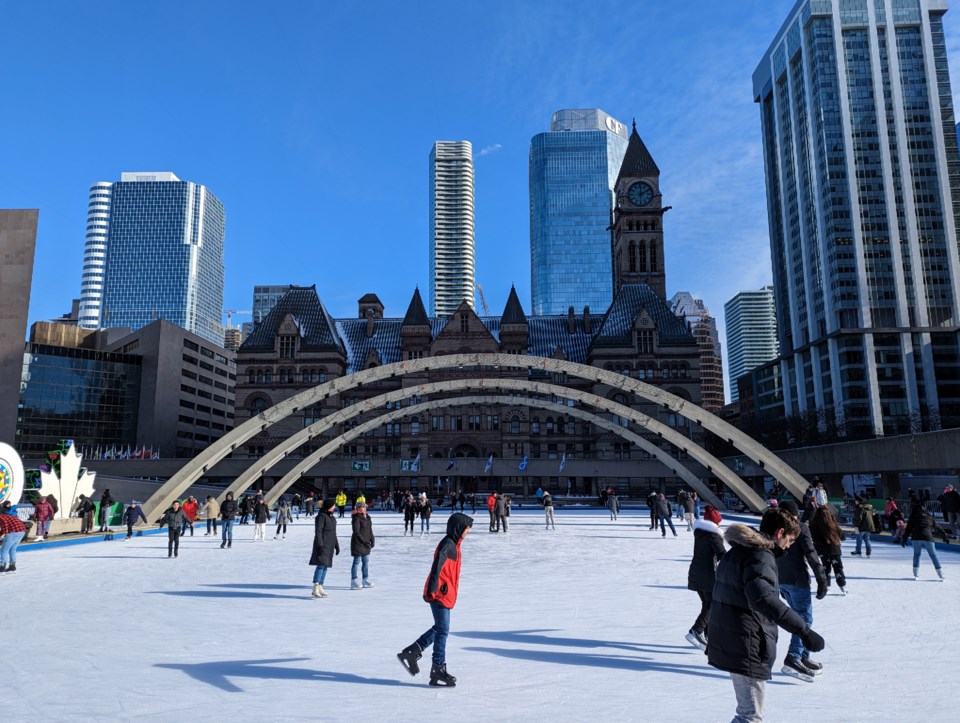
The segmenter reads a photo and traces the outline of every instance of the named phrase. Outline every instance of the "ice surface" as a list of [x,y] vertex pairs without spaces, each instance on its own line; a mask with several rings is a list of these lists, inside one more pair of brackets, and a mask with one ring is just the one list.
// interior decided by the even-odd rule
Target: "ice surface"
[[[729,721],[735,706],[730,678],[706,664],[704,655],[683,640],[699,609],[698,596],[685,588],[694,537],[678,524],[679,539],[649,531],[645,513],[627,510],[613,523],[604,509],[557,509],[557,531],[544,531],[540,510],[514,510],[509,534],[489,535],[485,508],[464,545],[462,581],[447,651],[448,668],[459,680],[455,690],[428,687],[429,655],[423,656],[421,676],[412,679],[394,657],[432,623],[420,592],[449,511],[436,510],[431,537],[403,537],[400,514],[371,511],[378,542],[370,560],[375,589],[350,591],[349,517],[340,521],[341,553],[327,577],[328,599],[310,599],[312,524],[301,517],[282,540],[252,543],[253,525],[236,527],[233,550],[219,550],[219,539],[199,535],[182,541],[179,559],[166,557],[166,535],[21,552],[17,574],[0,577],[5,660],[0,700],[3,721],[92,720],[172,721],[177,720],[494,721]],[[777,671],[766,692],[768,721],[957,720],[947,686],[954,670],[959,620],[960,557],[941,551],[947,583],[938,582],[928,558],[921,561],[921,582],[912,581],[910,550],[877,543],[871,559],[851,557],[845,544],[849,596],[834,594],[814,603],[814,627],[825,637],[824,674],[808,685],[778,673],[789,638],[781,633]]]

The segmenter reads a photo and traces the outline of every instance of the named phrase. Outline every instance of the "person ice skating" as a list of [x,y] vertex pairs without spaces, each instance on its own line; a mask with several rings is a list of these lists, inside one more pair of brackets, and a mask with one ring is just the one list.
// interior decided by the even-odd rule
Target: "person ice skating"
[[315,566],[312,598],[327,598],[323,585],[328,569],[332,566],[334,556],[340,554],[340,549],[336,531],[337,523],[334,513],[338,506],[335,499],[328,499],[323,501],[316,517],[315,526],[315,535],[309,564]]
[[492,533],[499,530],[495,529],[496,519],[496,512],[497,494],[495,491],[490,493],[486,500],[489,513],[489,531]]
[[244,525],[248,524],[248,519],[252,511],[252,499],[250,495],[244,495],[238,504],[240,519],[237,525]]
[[124,512],[123,521],[127,528],[127,534],[124,540],[129,540],[133,535],[133,527],[140,518],[144,523],[148,522],[138,502],[134,499]]
[[305,515],[308,519],[314,517],[315,513],[315,508],[316,502],[314,492],[310,491],[307,496],[305,500]]
[[[827,581],[825,572],[815,548],[807,522],[799,522],[799,508],[794,500],[784,500],[780,506],[797,520],[800,530],[797,540],[777,560],[780,593],[791,608],[803,618],[808,627],[813,625],[813,612],[809,568],[813,571],[817,584],[816,596],[818,600],[823,599],[827,592]],[[815,676],[822,672],[822,664],[811,659],[799,634],[793,634],[782,672],[806,682],[813,682]]]
[[450,627],[450,614],[456,603],[462,562],[461,544],[472,528],[473,519],[461,513],[454,513],[447,520],[446,534],[435,550],[433,564],[423,589],[423,599],[430,605],[435,625],[426,631],[412,644],[400,652],[397,656],[406,671],[415,677],[419,672],[418,660],[429,646],[433,645],[432,662],[429,685],[454,687],[457,679],[446,671],[446,643]]
[[291,513],[294,515],[296,520],[299,521],[299,516],[301,512],[302,504],[302,496],[298,493],[294,493],[292,498],[291,509]]
[[253,541],[265,541],[265,528],[266,524],[271,518],[270,510],[264,499],[261,496],[256,503],[252,514],[254,525],[254,534]]
[[287,523],[292,523],[292,517],[290,505],[285,499],[281,499],[277,511],[277,529],[274,540],[281,538],[285,539],[287,528]]
[[[375,544],[375,539],[372,529],[372,521],[369,516],[366,503],[358,500],[351,517],[352,532],[351,541],[351,555],[353,559],[351,574],[351,589],[372,588],[373,584],[369,577],[369,557]],[[362,583],[360,576],[362,567]]]
[[208,495],[200,511],[206,520],[206,531],[205,536],[218,535],[218,518],[220,514],[220,506],[214,495]]
[[618,514],[620,509],[620,505],[618,496],[612,489],[608,489],[607,498],[607,505],[609,512],[611,521],[616,521],[618,518]]
[[662,533],[662,537],[666,537],[666,531],[665,524],[669,526],[675,538],[677,534],[672,521],[672,513],[670,501],[666,499],[664,493],[659,493],[657,503],[660,528]]
[[40,541],[44,540],[49,527],[50,522],[54,516],[54,511],[52,506],[47,500],[47,496],[40,496],[34,506],[34,517],[37,527],[34,539]]
[[224,502],[220,507],[220,514],[222,521],[221,529],[222,541],[220,546],[221,550],[225,547],[229,548],[232,547],[233,526],[239,509],[238,503],[234,499],[233,492],[227,492]]
[[554,510],[553,498],[549,491],[543,491],[541,499],[545,514],[546,529],[555,529]]
[[191,496],[183,503],[182,507],[186,520],[185,524],[181,530],[181,535],[185,535],[188,526],[190,531],[190,536],[194,536],[194,523],[198,515],[199,509],[199,504],[195,497]]
[[952,485],[947,485],[944,489],[943,493],[938,499],[941,503],[941,509],[944,519],[950,527],[952,534],[956,537],[960,532],[960,492],[954,489]]
[[676,515],[678,519],[684,519],[685,511],[685,505],[688,498],[687,492],[681,488],[676,495]]
[[408,528],[411,536],[414,534],[414,524],[417,513],[417,504],[412,494],[408,494],[404,500],[401,506],[404,517],[404,536],[406,536]]
[[711,505],[706,505],[704,518],[694,522],[694,552],[688,572],[688,589],[697,592],[701,602],[701,610],[693,625],[685,637],[687,641],[701,650],[705,650],[707,645],[709,613],[716,576],[715,570],[718,562],[725,552],[721,530],[719,525],[722,520],[720,513]]
[[26,525],[15,515],[11,501],[7,500],[0,507],[0,550],[0,574],[16,573],[17,550],[26,533]]
[[186,519],[179,500],[175,500],[170,507],[164,513],[161,519],[159,529],[161,529],[166,525],[168,528],[168,558],[173,557],[178,557],[179,543],[182,528]]
[[809,526],[813,543],[825,572],[827,585],[829,589],[831,578],[831,571],[835,577],[837,584],[842,594],[846,595],[846,580],[843,567],[841,543],[845,536],[837,523],[830,504],[817,508],[811,518]]
[[501,532],[501,527],[504,534],[508,532],[509,501],[506,495],[497,492],[495,506],[496,532]]
[[689,493],[684,500],[684,517],[687,524],[687,531],[693,531],[694,512],[695,506],[695,500]]
[[347,496],[344,490],[342,488],[337,494],[335,499],[339,517],[342,518],[344,517],[345,508],[347,503]]
[[430,535],[430,519],[432,515],[432,505],[425,492],[421,492],[419,500],[417,504],[417,512],[420,518],[420,536]]
[[647,504],[650,511],[650,530],[654,530],[658,527],[659,516],[658,512],[659,508],[658,501],[658,495],[656,491],[651,490],[647,497]]
[[910,515],[907,521],[905,535],[906,539],[912,539],[913,551],[913,576],[915,580],[919,578],[919,571],[920,559],[922,550],[926,550],[933,564],[939,579],[943,582],[944,576],[936,551],[933,534],[937,524],[935,519],[925,508],[923,502],[915,502],[911,508]]
[[100,532],[109,532],[112,508],[114,502],[109,489],[105,489],[101,495],[100,502]]
[[861,555],[861,545],[865,543],[866,556],[868,559],[871,555],[871,533],[875,532],[874,521],[873,517],[874,513],[873,506],[863,499],[856,497],[856,508],[853,521],[858,530],[856,540],[856,545],[855,550],[851,555]]
[[778,572],[776,560],[793,542],[800,533],[799,523],[783,509],[771,508],[764,513],[759,531],[742,524],[732,524],[724,535],[729,548],[718,564],[709,618],[707,653],[709,665],[730,673],[737,702],[734,723],[750,723],[763,721],[765,683],[770,679],[777,652],[778,626],[802,636],[804,647],[817,653],[824,648],[824,639],[809,627],[802,618],[781,600],[778,591]]
[[94,522],[94,514],[96,507],[94,502],[87,496],[80,494],[77,505],[77,513],[81,520],[81,527],[80,534],[86,534],[91,533]]

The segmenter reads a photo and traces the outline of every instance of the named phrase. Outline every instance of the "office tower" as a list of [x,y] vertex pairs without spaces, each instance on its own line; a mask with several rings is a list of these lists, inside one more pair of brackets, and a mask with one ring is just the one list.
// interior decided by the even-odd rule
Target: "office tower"
[[710,313],[703,300],[695,298],[688,292],[678,292],[669,300],[672,313],[685,319],[700,349],[701,406],[707,411],[718,412],[724,404],[724,395],[722,361],[720,340],[715,318]]
[[943,25],[945,0],[892,0],[816,2],[802,0],[795,5],[753,76],[754,95],[761,108],[771,245],[786,413],[828,410],[850,435],[893,434],[960,424],[960,386],[957,382],[960,269],[957,240],[960,205],[960,163]]
[[475,267],[474,204],[474,172],[472,156],[472,144],[468,141],[436,141],[429,157],[430,189],[429,245],[430,308],[433,315],[450,316],[463,301],[474,307]]
[[224,225],[225,215],[221,202],[202,185],[180,180],[172,172],[156,173],[122,173],[120,181],[110,184],[106,252],[99,326],[103,328],[120,327],[141,328],[158,319],[164,319],[219,346],[223,344]]
[[252,312],[253,324],[254,328],[265,318],[276,304],[290,289],[291,285],[259,285],[254,287]]
[[2,280],[2,293],[0,297],[0,441],[16,446],[15,437],[21,374],[24,360],[23,353],[31,291],[36,239],[39,212],[35,209],[13,210],[0,209],[0,276]]
[[773,286],[766,286],[756,291],[744,291],[737,294],[724,305],[728,372],[730,381],[731,403],[739,399],[736,382],[738,378],[759,366],[777,357],[778,348],[777,333],[777,320],[775,310]]
[[535,315],[564,314],[571,308],[608,309],[613,299],[610,227],[614,188],[628,145],[627,127],[600,109],[571,109],[554,112],[549,131],[535,135],[531,141],[529,159],[532,311]]
[[100,327],[100,318],[108,240],[111,195],[113,184],[108,182],[96,182],[90,187],[81,282],[81,293],[78,326],[85,329],[96,329]]

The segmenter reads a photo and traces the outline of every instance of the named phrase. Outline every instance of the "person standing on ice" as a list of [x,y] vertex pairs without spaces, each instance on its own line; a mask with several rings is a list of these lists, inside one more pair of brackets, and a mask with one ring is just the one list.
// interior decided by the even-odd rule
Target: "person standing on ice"
[[912,538],[913,552],[913,578],[918,580],[921,551],[925,549],[930,557],[939,578],[943,581],[944,577],[936,551],[933,534],[937,526],[936,520],[925,508],[923,502],[914,502],[906,526],[905,539]]
[[695,500],[689,493],[685,498],[683,503],[684,507],[684,517],[687,524],[687,531],[693,531],[694,514],[695,506]]
[[254,541],[265,541],[265,525],[271,518],[270,511],[264,499],[261,496],[256,503],[252,513],[254,525]]
[[658,495],[656,491],[651,490],[647,497],[647,504],[650,511],[650,530],[654,530],[657,528],[659,515],[658,514],[659,507],[658,502]]
[[16,515],[10,500],[6,500],[0,508],[0,537],[2,541],[0,545],[0,573],[16,573],[17,548],[26,534],[26,525]]
[[657,509],[662,537],[666,537],[666,531],[665,524],[669,526],[675,538],[677,534],[672,521],[672,511],[670,502],[662,492],[658,494]]
[[281,536],[285,539],[288,523],[292,523],[292,517],[290,505],[285,499],[281,499],[277,511],[277,530],[274,539],[279,539]]
[[776,561],[800,534],[799,522],[783,509],[771,508],[764,513],[759,531],[742,524],[733,524],[726,530],[725,539],[730,546],[718,564],[709,619],[707,653],[709,665],[730,673],[737,701],[736,714],[732,723],[757,723],[763,720],[765,685],[770,678],[777,653],[778,626],[801,635],[805,648],[817,653],[824,648],[824,639],[809,627],[802,618],[781,600],[778,591],[778,570]]
[[461,569],[461,545],[473,526],[473,519],[463,513],[454,513],[447,521],[446,534],[436,549],[432,566],[423,590],[423,599],[430,605],[435,624],[422,634],[418,640],[396,655],[405,669],[414,677],[420,672],[418,661],[427,647],[434,645],[429,685],[455,687],[456,678],[448,674],[446,668],[446,643],[450,626],[450,613],[456,603]]
[[146,524],[148,521],[136,500],[133,500],[124,513],[123,521],[127,528],[127,536],[123,539],[128,540],[133,536],[133,527],[140,518]]
[[495,511],[497,500],[497,494],[495,491],[490,493],[486,500],[489,513],[489,531],[492,533],[499,530],[495,530],[496,516],[496,511]]
[[620,508],[619,499],[617,495],[612,489],[608,489],[607,500],[607,506],[609,510],[611,521],[617,521]]
[[232,492],[227,492],[226,497],[223,503],[220,507],[220,515],[222,519],[222,536],[221,549],[232,547],[232,538],[234,522],[239,509]]
[[546,529],[555,529],[554,511],[554,507],[552,495],[547,491],[543,491],[541,500],[545,513]]
[[496,530],[498,533],[502,529],[503,533],[507,534],[508,530],[509,502],[507,496],[497,492],[495,506]]
[[218,518],[220,511],[220,506],[216,499],[213,495],[208,495],[204,504],[200,510],[201,515],[205,516],[206,520],[206,526],[207,530],[204,536],[217,535],[218,531]]
[[716,576],[715,570],[718,562],[725,552],[721,530],[719,525],[722,520],[720,513],[711,505],[706,505],[703,520],[696,520],[694,524],[694,551],[688,573],[688,589],[697,592],[701,602],[701,611],[685,638],[690,643],[701,650],[705,650],[707,645],[709,613]]
[[[367,512],[367,504],[358,500],[351,516],[352,531],[351,544],[351,554],[353,558],[351,573],[351,589],[370,588],[374,586],[369,577],[369,556],[375,544],[375,539],[372,529],[372,522]],[[362,567],[362,583],[359,575]]]
[[337,507],[336,499],[327,499],[322,503],[315,522],[315,534],[311,556],[309,564],[315,566],[312,596],[314,598],[323,598],[328,597],[323,587],[327,571],[332,566],[334,555],[339,555],[340,549],[336,531],[337,523],[334,513]]
[[809,523],[812,540],[825,572],[828,589],[830,585],[831,570],[835,576],[838,586],[842,594],[846,595],[846,580],[843,567],[841,543],[845,536],[836,521],[830,504],[817,508],[814,512]]
[[402,505],[402,509],[404,516],[404,536],[406,536],[408,527],[411,537],[414,533],[414,524],[417,513],[417,504],[412,494],[408,494]]
[[430,535],[430,520],[432,513],[432,505],[425,492],[421,492],[417,506],[417,512],[420,518],[420,536]]
[[173,557],[178,557],[179,543],[182,528],[186,519],[179,500],[175,500],[170,508],[165,511],[161,519],[159,529],[161,529],[166,525],[168,528],[168,558]]

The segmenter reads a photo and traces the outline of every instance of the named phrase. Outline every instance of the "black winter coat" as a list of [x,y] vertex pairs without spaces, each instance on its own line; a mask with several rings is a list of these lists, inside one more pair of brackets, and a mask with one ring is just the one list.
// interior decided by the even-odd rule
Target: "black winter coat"
[[132,525],[137,523],[138,519],[142,519],[144,523],[148,522],[140,506],[135,507],[131,505],[124,511],[123,520],[124,524]]
[[312,552],[309,564],[315,566],[320,565],[326,567],[332,567],[334,555],[339,554],[340,550],[336,532],[337,522],[333,515],[326,511],[321,511],[317,516],[315,523],[315,535]]
[[271,519],[270,511],[267,505],[258,503],[253,511],[254,519],[254,523],[261,524],[265,523]]
[[171,529],[179,531],[183,525],[187,522],[187,518],[182,508],[178,508],[175,512],[172,507],[165,511],[161,519],[160,528],[166,525]]
[[694,551],[688,574],[688,589],[712,593],[715,584],[717,563],[724,554],[725,550],[719,526],[714,523],[702,519],[694,521]]
[[819,584],[826,584],[826,576],[812,539],[808,523],[802,521],[800,535],[790,548],[783,553],[777,560],[779,579],[779,584],[810,588],[810,576],[807,568],[808,564]]
[[912,509],[907,522],[906,531],[906,537],[916,540],[934,542],[934,536],[933,535],[937,528],[937,524],[935,518],[920,505],[915,505]]
[[710,632],[707,649],[708,664],[719,669],[762,680],[770,679],[777,652],[778,626],[792,633],[801,634],[808,629],[804,620],[780,599],[775,551],[779,550],[767,536],[742,524],[733,524],[726,530],[725,538],[730,547],[718,564],[708,626]]
[[372,529],[372,521],[368,514],[358,514],[354,513],[352,519],[351,556],[362,556],[369,555],[375,544],[375,539]]
[[238,505],[235,499],[227,499],[220,505],[220,515],[223,520],[230,520],[235,519],[238,511]]
[[944,513],[951,512],[960,512],[960,493],[956,490],[951,490],[950,492],[944,493],[941,497],[941,508]]

